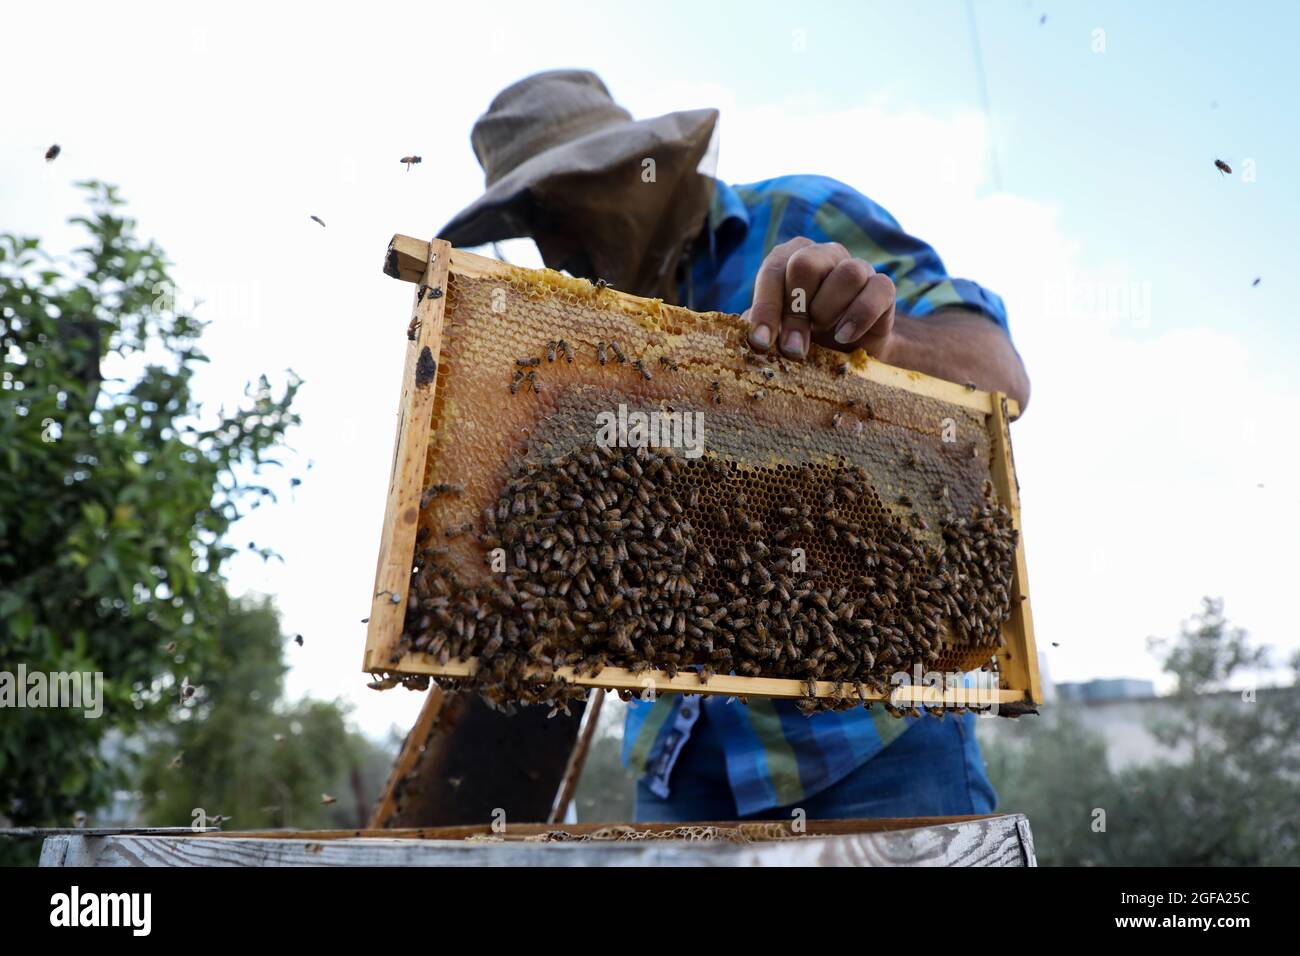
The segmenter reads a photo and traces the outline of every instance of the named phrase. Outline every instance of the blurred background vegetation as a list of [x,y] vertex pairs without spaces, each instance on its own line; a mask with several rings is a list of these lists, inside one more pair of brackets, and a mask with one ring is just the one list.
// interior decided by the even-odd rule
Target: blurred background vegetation
[[[178,309],[164,253],[155,243],[139,239],[114,186],[87,181],[88,212],[71,220],[86,240],[65,262],[46,254],[37,238],[0,234],[0,665],[5,672],[101,672],[104,677],[103,716],[87,720],[79,709],[0,710],[0,825],[70,827],[80,812],[94,822],[190,825],[194,808],[233,818],[239,826],[357,824],[387,772],[389,751],[351,732],[337,702],[283,700],[285,638],[269,601],[232,600],[222,574],[232,527],[242,514],[277,496],[267,473],[296,484],[276,457],[298,419],[292,407],[299,380],[289,371],[277,389],[265,374],[216,414],[199,407],[191,391],[203,322]],[[37,847],[0,840],[0,861],[30,861]]]

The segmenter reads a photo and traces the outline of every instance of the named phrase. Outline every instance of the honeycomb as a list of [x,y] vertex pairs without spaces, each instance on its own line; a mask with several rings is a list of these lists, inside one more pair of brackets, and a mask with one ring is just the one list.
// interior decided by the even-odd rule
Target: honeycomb
[[496,706],[563,700],[579,693],[552,673],[562,665],[595,675],[603,666],[775,677],[843,682],[849,688],[834,699],[800,701],[806,710],[852,705],[854,688],[881,688],[896,670],[964,671],[991,666],[1009,610],[1015,531],[991,481],[992,446],[983,413],[854,374],[869,358],[816,350],[805,364],[750,352],[742,320],[629,297],[551,272],[503,268],[500,275],[453,271],[447,283],[443,336],[406,621],[393,663],[412,653],[436,670],[450,660],[479,660],[476,676],[438,682],[475,688]]

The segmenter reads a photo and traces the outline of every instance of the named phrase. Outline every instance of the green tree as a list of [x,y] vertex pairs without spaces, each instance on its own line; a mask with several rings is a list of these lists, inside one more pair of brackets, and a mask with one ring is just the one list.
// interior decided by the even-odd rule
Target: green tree
[[114,187],[88,181],[89,213],[70,220],[87,234],[86,243],[63,262],[43,253],[38,239],[0,234],[0,533],[0,670],[14,673],[20,663],[30,672],[101,672],[105,684],[103,717],[87,720],[79,710],[0,710],[0,814],[19,824],[69,824],[75,810],[101,806],[123,775],[103,762],[100,744],[109,727],[126,732],[181,705],[181,679],[202,685],[227,600],[220,568],[230,553],[224,537],[239,515],[273,493],[258,477],[296,418],[290,407],[299,382],[292,375],[277,396],[265,376],[230,412],[204,415],[191,390],[195,367],[206,360],[196,344],[204,324],[175,307],[167,261],[158,245],[138,239]]
[[[193,810],[232,818],[225,828],[254,829],[273,827],[354,827],[367,817],[391,764],[392,754],[346,727],[344,709],[338,703],[309,700],[288,704],[282,703],[286,642],[270,599],[233,601],[217,629],[217,643],[205,685],[192,697],[192,706],[175,712],[164,727],[152,729],[140,769],[141,823],[184,827],[195,821]],[[322,804],[325,792],[339,802]]]
[[[1019,722],[1027,738],[1014,744],[991,742],[983,748],[1002,807],[1027,813],[1034,829],[1040,863],[1065,865],[1300,865],[1300,728],[1300,654],[1293,661],[1288,685],[1243,692],[1226,690],[1242,676],[1266,666],[1267,654],[1224,617],[1222,601],[1206,598],[1200,611],[1173,639],[1151,641],[1176,685],[1163,714],[1150,720],[1149,728],[1169,754],[1148,764],[1114,771],[1106,764],[1104,739],[1080,725],[1075,707],[1059,704],[1055,715],[1035,723]],[[1097,809],[1105,811],[1104,832],[1095,828]]]

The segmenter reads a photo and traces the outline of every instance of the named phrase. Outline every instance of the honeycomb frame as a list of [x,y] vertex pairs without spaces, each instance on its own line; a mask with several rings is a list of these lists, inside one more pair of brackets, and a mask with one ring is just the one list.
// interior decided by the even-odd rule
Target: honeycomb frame
[[[593,373],[595,353],[626,376],[616,393],[588,396],[587,411],[625,395],[664,405],[652,378],[672,379],[677,361],[700,362],[690,351],[693,337],[715,353],[719,335],[732,346],[743,342],[744,330],[736,316],[697,314],[544,270],[525,270],[451,248],[448,243],[395,236],[385,259],[386,274],[417,284],[399,410],[399,421],[363,668],[379,677],[379,686],[472,678],[480,668],[477,659],[443,661],[401,645],[419,537],[434,535],[441,503],[429,495],[447,483],[447,464],[459,463],[471,482],[500,463],[504,446],[460,441],[466,429],[448,426],[456,414],[455,377],[450,400],[442,377],[475,374],[481,365],[471,353],[457,354],[469,339],[458,327],[457,298],[500,292],[563,296],[572,309],[594,310],[611,343],[624,342],[617,357],[604,340],[549,341],[540,356],[535,331],[519,326],[506,331],[511,338],[533,336],[532,352],[520,345],[507,396],[505,380],[500,380],[500,433],[529,442],[533,453],[563,445],[564,401],[593,391],[593,379],[574,367],[574,348]],[[826,435],[817,440],[842,443],[827,454],[841,456],[843,443],[869,435],[889,437],[879,426],[907,417],[909,407],[924,406],[929,417],[943,410],[963,422],[973,460],[984,458],[992,496],[1007,510],[1016,533],[1009,609],[997,646],[942,659],[954,668],[973,670],[981,656],[1000,684],[979,700],[1011,708],[1041,703],[1016,483],[1008,424],[1019,412],[1013,400],[884,364],[860,352],[850,356],[815,348],[804,366],[781,363],[781,379],[795,376],[799,413],[807,420],[808,399],[823,403]],[[608,665],[591,674],[568,665],[554,669],[554,677],[571,685],[634,693],[683,692],[748,697],[843,699],[845,681],[714,673],[704,681],[695,671],[678,669],[640,671]],[[770,382],[760,362],[750,367],[739,345],[735,365],[718,373],[729,404],[714,407],[707,391],[696,397],[716,420],[740,402],[747,422],[783,401],[781,380]],[[971,691],[917,686],[892,693],[894,703],[937,707],[969,704]],[[461,569],[483,548],[467,535],[438,543]],[[783,431],[779,409],[759,434],[778,458],[784,443],[802,440]],[[846,416],[845,389],[865,389],[866,400]],[[475,517],[478,509],[444,498],[448,512]],[[883,700],[886,690],[858,686],[857,697]],[[974,493],[960,477],[952,485],[955,495]],[[476,487],[471,504],[484,504],[483,487]],[[907,487],[897,497],[908,502],[918,489]],[[462,383],[463,395],[480,394]],[[769,391],[774,401],[759,401]]]

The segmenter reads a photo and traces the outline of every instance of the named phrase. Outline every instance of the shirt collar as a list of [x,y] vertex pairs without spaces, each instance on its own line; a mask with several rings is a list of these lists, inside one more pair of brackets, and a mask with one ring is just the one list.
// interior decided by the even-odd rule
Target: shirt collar
[[725,182],[715,179],[715,187],[708,214],[708,242],[710,255],[715,263],[726,256],[744,237],[750,225],[749,213],[739,193]]

